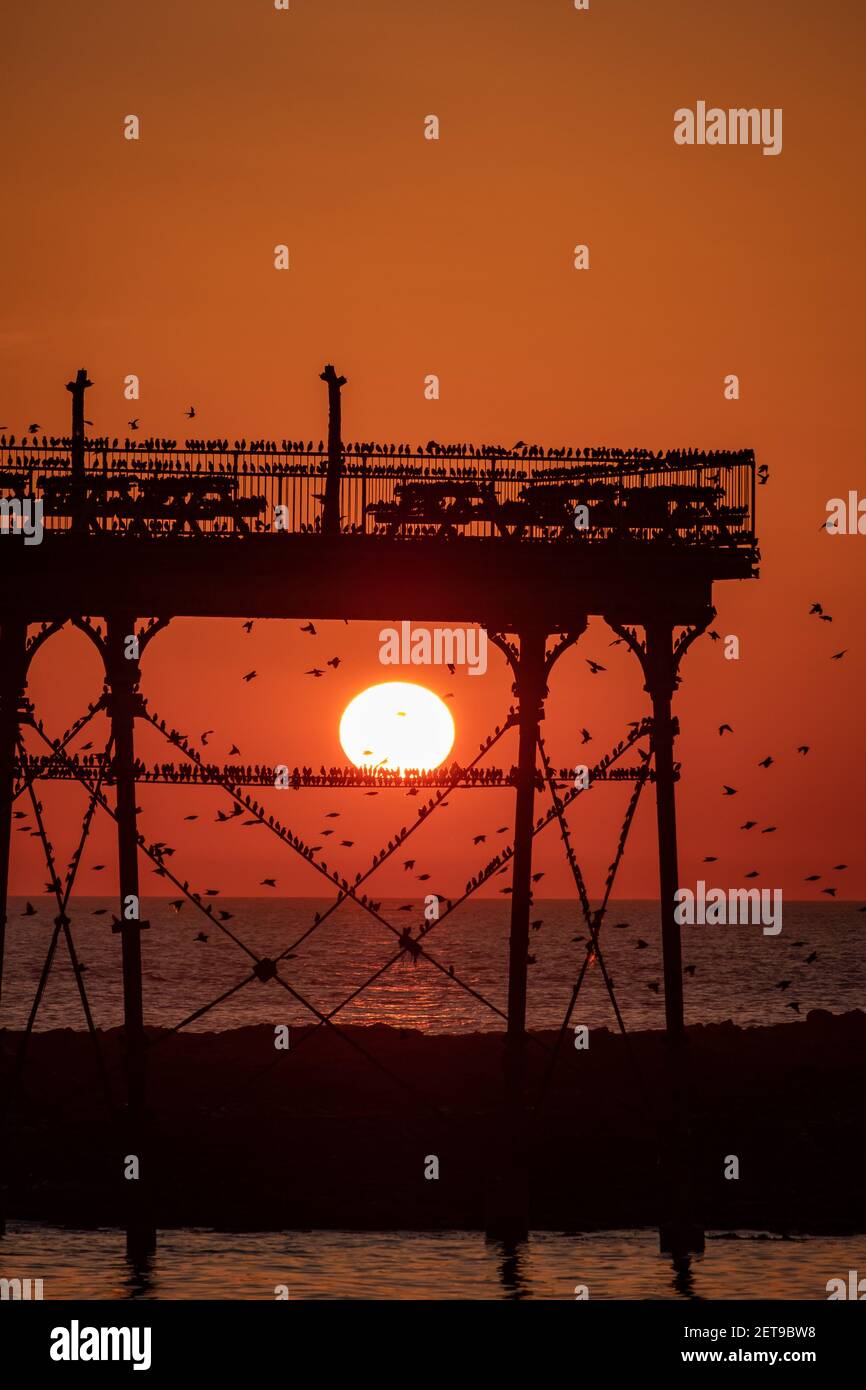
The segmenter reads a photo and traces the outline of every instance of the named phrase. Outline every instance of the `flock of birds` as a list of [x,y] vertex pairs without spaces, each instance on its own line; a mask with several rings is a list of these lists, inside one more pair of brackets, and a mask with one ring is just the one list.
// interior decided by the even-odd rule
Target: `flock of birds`
[[[752,450],[698,450],[693,448],[654,451],[641,448],[567,446],[551,447],[519,440],[510,446],[463,443],[444,443],[432,439],[418,445],[354,441],[344,442],[342,449],[344,456],[368,459],[458,459],[546,461],[584,463],[608,463],[617,467],[627,465],[668,470],[749,463],[755,458]],[[325,441],[255,438],[185,438],[182,448],[187,453],[224,454],[293,454],[327,458]],[[38,422],[31,422],[20,435],[5,433],[7,426],[0,424],[0,448],[33,448],[69,451],[72,445],[71,436],[47,436]],[[178,440],[161,436],[149,436],[141,439],[95,436],[87,439],[87,449],[98,454],[110,450],[171,452],[178,448]],[[127,421],[127,428],[136,436],[140,428],[140,416]],[[188,420],[198,416],[194,405],[183,412]]]

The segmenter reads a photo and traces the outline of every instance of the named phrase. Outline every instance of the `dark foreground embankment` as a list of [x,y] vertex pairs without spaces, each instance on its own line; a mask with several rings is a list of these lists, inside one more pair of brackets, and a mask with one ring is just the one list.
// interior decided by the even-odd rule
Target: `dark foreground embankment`
[[[276,1053],[272,1028],[252,1027],[218,1033],[149,1036],[150,1141],[142,1149],[158,1226],[389,1228],[481,1227],[503,1154],[496,1117],[502,1096],[502,1037],[490,1034],[436,1036],[384,1027],[348,1028],[346,1035],[414,1089],[402,1089],[329,1029],[292,1029],[289,1053]],[[696,1216],[708,1227],[747,1227],[806,1232],[866,1230],[863,1173],[866,1154],[866,1013],[816,1013],[791,1024],[741,1030],[730,1023],[690,1028],[687,1053]],[[570,1038],[540,1111],[527,1120],[526,1145],[534,1228],[605,1228],[655,1223],[659,1215],[657,1127],[665,1107],[665,1044],[659,1032],[620,1037],[598,1029],[587,1052],[576,1052]],[[33,1035],[3,1147],[7,1215],[84,1225],[122,1223],[124,1208],[123,1158],[130,1150],[122,1114],[112,1122],[88,1035],[62,1030]],[[99,1034],[111,1089],[122,1096],[122,1033]],[[536,1093],[548,1063],[542,1048],[530,1047],[530,1097]],[[2,1075],[7,1082],[20,1035],[0,1032]],[[728,1155],[739,1158],[739,1180],[723,1178]],[[425,1165],[432,1154],[439,1159],[439,1180],[425,1180]]]

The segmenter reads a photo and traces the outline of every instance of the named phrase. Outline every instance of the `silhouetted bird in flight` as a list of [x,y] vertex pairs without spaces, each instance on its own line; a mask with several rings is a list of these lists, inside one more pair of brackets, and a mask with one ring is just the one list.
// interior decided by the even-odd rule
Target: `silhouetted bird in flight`
[[306,675],[311,676],[315,678],[320,678],[324,675],[324,671],[318,668],[313,668],[305,672]]
[[794,1002],[792,1001],[785,1006],[800,1014],[800,1006],[798,1002]]
[[593,674],[606,671],[606,668],[602,665],[590,659],[586,659],[588,665],[590,669],[590,673]]
[[725,732],[734,733],[731,725],[725,723],[719,726],[719,736],[722,736]]
[[213,728],[203,732],[200,736],[200,740],[203,745],[207,744],[209,735],[214,732]]
[[747,820],[739,829],[745,830],[749,830],[752,828],[754,828],[757,822],[751,820]]
[[332,667],[336,670],[341,663],[341,659],[338,656],[328,660],[326,664]]
[[135,432],[139,428],[139,419],[137,416],[135,419],[128,421],[128,428]]
[[723,785],[723,795],[727,796],[731,796],[737,794],[737,789],[735,789],[726,785]]
[[192,419],[196,417],[196,411],[194,406],[190,406],[186,411],[185,414],[187,418]]
[[772,756],[769,755],[763,759],[759,761],[758,765],[765,768],[769,768],[773,764],[774,760]]
[[199,932],[194,939],[197,942],[207,942],[209,938],[207,934],[202,932]]
[[817,603],[813,603],[809,611],[810,615],[813,614],[823,614],[823,608],[820,602],[815,602]]
[[802,745],[797,748],[798,753],[805,756],[810,750],[810,746],[806,745]]
[[315,626],[312,621],[306,625],[301,627],[300,630],[311,635],[316,635],[316,630]]
[[243,629],[248,633],[251,633],[253,626],[254,620],[247,620],[242,625]]
[[841,660],[843,656],[847,653],[848,649],[843,649],[843,650],[831,656],[831,660]]
[[253,680],[257,675],[257,670],[253,670],[242,677],[243,681],[248,683]]
[[277,881],[272,878],[264,878],[261,882],[260,886],[277,887]]
[[836,889],[833,887],[825,887],[820,891],[824,894],[835,897],[836,895]]

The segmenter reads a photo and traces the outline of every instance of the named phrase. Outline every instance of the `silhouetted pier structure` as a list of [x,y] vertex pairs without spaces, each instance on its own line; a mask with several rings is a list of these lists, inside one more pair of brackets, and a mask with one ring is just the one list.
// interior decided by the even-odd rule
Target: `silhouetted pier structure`
[[[672,912],[678,883],[673,700],[683,655],[711,621],[713,582],[756,577],[755,466],[753,452],[566,447],[343,443],[340,415],[341,378],[328,366],[328,440],[111,439],[85,435],[86,371],[70,383],[73,419],[70,437],[0,438],[0,759],[0,988],[13,803],[26,794],[33,805],[58,906],[54,937],[27,1028],[32,1027],[57,944],[63,936],[76,969],[68,905],[81,853],[76,854],[63,881],[57,872],[34,786],[41,779],[76,779],[91,797],[88,818],[100,808],[117,822],[120,910],[114,926],[120,938],[127,1056],[126,1152],[140,1156],[143,1181],[130,1184],[129,1249],[147,1249],[156,1217],[147,1203],[146,1054],[142,984],[138,869],[144,855],[213,923],[216,913],[138,832],[136,785],[147,780],[216,786],[323,874],[341,902],[350,897],[392,932],[363,888],[368,878],[458,788],[515,787],[515,842],[474,875],[451,911],[507,865],[512,877],[505,1071],[507,1102],[498,1152],[503,1169],[501,1190],[492,1192],[487,1229],[510,1240],[526,1234],[528,1216],[521,1180],[521,1146],[529,1099],[525,1083],[527,969],[534,837],[548,824],[558,825],[590,939],[563,1022],[562,1043],[589,961],[598,961],[620,1028],[625,1029],[599,941],[604,915],[640,793],[652,781],[656,793],[666,1029],[670,1047],[670,1108],[661,1123],[667,1186],[661,1241],[677,1255],[699,1246],[703,1235],[691,1222],[681,1060],[684,1034],[680,934]],[[150,710],[142,694],[140,662],[150,641],[175,617],[395,620],[409,613],[417,621],[480,623],[512,667],[517,704],[467,769],[390,782],[373,774],[323,774],[318,786],[414,786],[420,796],[417,815],[351,884],[244,789],[269,782],[273,769],[210,764],[204,751]],[[632,782],[634,788],[600,908],[592,910],[564,812],[582,792],[551,767],[541,734],[548,680],[556,659],[579,640],[590,616],[602,616],[640,662],[652,710],[591,772],[593,780]],[[27,671],[34,654],[66,623],[81,629],[97,647],[106,673],[104,694],[61,739],[48,736],[27,699]],[[518,728],[518,762],[497,780],[483,781],[479,761],[512,726]],[[100,709],[110,717],[111,738],[103,756],[83,760],[71,744]],[[134,730],[142,720],[165,735],[173,760],[148,767],[136,755]],[[399,935],[399,950],[427,960],[425,931]],[[257,961],[252,975],[287,988],[278,959]],[[32,728],[47,748],[43,758],[24,752],[23,727]],[[25,531],[41,507],[44,531],[38,544]],[[75,972],[88,1025],[93,1029],[84,982]],[[539,818],[536,798],[544,790],[552,804]],[[313,1009],[322,1026],[340,1027]],[[634,749],[638,764],[620,764]]]

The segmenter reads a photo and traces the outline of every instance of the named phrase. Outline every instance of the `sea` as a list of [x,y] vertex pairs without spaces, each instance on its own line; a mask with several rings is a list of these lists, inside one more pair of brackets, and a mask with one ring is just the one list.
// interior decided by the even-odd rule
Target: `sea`
[[268,1300],[287,1296],[292,1300],[573,1300],[579,1296],[595,1300],[826,1300],[828,1280],[848,1277],[848,1270],[866,1271],[866,1237],[789,1239],[758,1232],[711,1232],[704,1253],[676,1266],[659,1251],[658,1233],[648,1230],[596,1232],[591,1234],[536,1232],[516,1247],[506,1247],[473,1231],[223,1233],[200,1229],[159,1231],[156,1252],[143,1263],[127,1260],[123,1233],[116,1230],[78,1231],[12,1221],[0,1245],[0,1277],[41,1279],[44,1300]]
[[[382,902],[380,923],[349,902],[325,917],[333,899],[216,899],[214,909],[232,914],[220,927],[187,902],[178,912],[165,897],[142,900],[142,942],[145,1024],[171,1028],[248,977],[255,957],[281,957],[280,971],[320,1012],[329,1012],[354,995],[339,1014],[340,1022],[358,1024],[383,1023],[435,1033],[460,1033],[503,1029],[506,1006],[509,926],[508,905],[496,900],[473,900],[429,926],[422,945],[430,960],[399,952],[399,935],[408,925],[416,938],[422,922],[416,903],[409,913],[399,899]],[[686,1023],[731,1021],[742,1026],[789,1022],[815,1008],[838,1013],[866,1007],[866,912],[855,902],[785,902],[780,934],[765,935],[760,925],[682,927]],[[664,1026],[658,903],[620,900],[609,905],[600,936],[601,953],[628,1030],[656,1029]],[[534,904],[528,972],[528,1026],[553,1029],[562,1023],[590,936],[577,904],[568,900],[539,900]],[[75,948],[96,1026],[106,1028],[122,1024],[120,936],[111,929],[117,901],[80,897],[68,909]],[[45,897],[10,899],[1,1025],[15,1029],[26,1024],[52,937],[56,907]],[[68,951],[61,936],[34,1026],[39,1030],[86,1026]],[[196,1032],[273,1022],[274,989],[254,980],[188,1025]],[[574,1020],[592,1027],[615,1026],[615,1018],[597,961],[587,971]],[[294,1026],[313,1021],[313,1015],[279,989],[279,1020]]]

